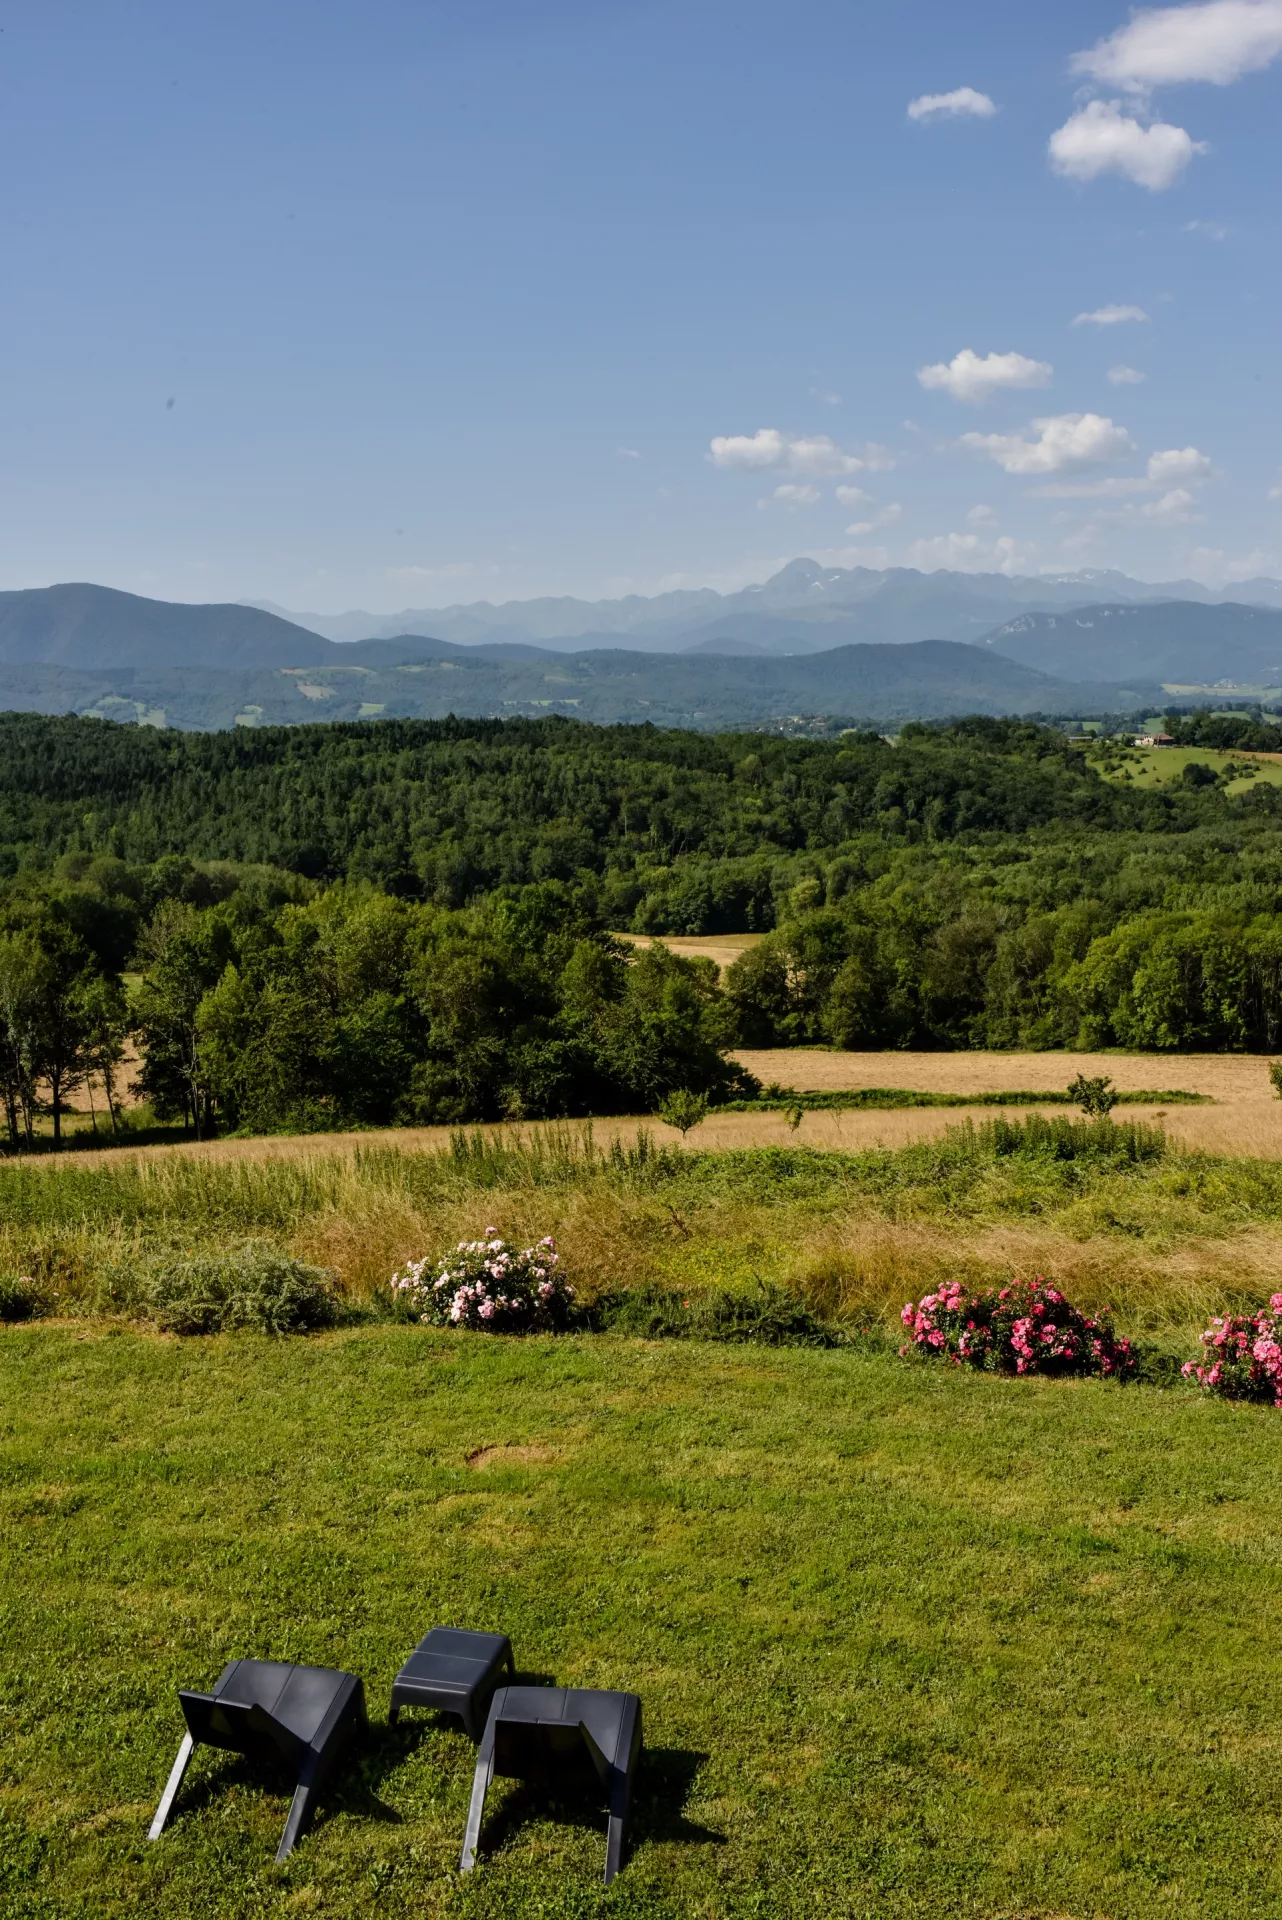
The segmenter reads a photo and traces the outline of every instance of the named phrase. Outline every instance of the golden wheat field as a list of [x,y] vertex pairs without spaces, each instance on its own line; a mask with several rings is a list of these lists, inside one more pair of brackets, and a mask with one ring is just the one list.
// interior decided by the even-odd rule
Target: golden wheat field
[[[734,1057],[766,1085],[777,1084],[803,1091],[827,1092],[882,1087],[957,1094],[1003,1092],[1062,1092],[1078,1074],[1110,1077],[1121,1091],[1159,1093],[1173,1090],[1200,1093],[1215,1103],[1209,1107],[1163,1107],[1160,1099],[1124,1108],[1125,1118],[1161,1120],[1173,1144],[1200,1152],[1282,1159],[1282,1104],[1271,1091],[1267,1060],[1257,1056],[1052,1053],[845,1053],[816,1049],[741,1050]],[[1004,1109],[987,1106],[885,1111],[807,1111],[795,1131],[785,1113],[711,1113],[689,1142],[709,1150],[792,1143],[839,1150],[898,1147],[935,1137],[969,1119],[982,1123]],[[448,1148],[452,1128],[424,1127],[377,1132],[237,1139],[111,1150],[146,1157],[180,1154],[217,1159],[274,1159],[347,1152],[376,1142],[418,1152]],[[594,1121],[597,1144],[607,1148],[613,1139],[631,1143],[643,1129],[660,1142],[676,1142],[680,1135],[652,1116],[618,1116]],[[539,1122],[489,1130],[497,1134],[538,1132]],[[1035,1109],[1024,1106],[1008,1109],[1015,1116]],[[1042,1109],[1063,1114],[1063,1106]]]

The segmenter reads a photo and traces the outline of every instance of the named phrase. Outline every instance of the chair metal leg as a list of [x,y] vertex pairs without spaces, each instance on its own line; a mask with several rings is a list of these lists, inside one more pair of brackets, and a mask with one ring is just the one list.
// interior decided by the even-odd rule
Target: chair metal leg
[[388,1724],[393,1727],[398,1723],[401,1709],[397,1705],[390,1708],[388,1716]]
[[275,1856],[276,1863],[280,1864],[291,1852],[308,1827],[315,1809],[319,1763],[317,1755],[309,1752],[300,1772],[299,1780],[292,1799],[283,1835]]
[[619,1731],[610,1778],[609,1814],[607,1832],[607,1847],[604,1884],[609,1886],[622,1866],[628,1836],[634,1775],[642,1744],[638,1704],[633,1703],[628,1708]]
[[613,1771],[611,1785],[604,1884],[609,1886],[623,1864],[630,1810],[632,1780],[631,1771],[615,1767]]
[[483,1820],[486,1796],[493,1777],[495,1740],[493,1725],[487,1725],[477,1758],[464,1841],[460,1863],[460,1874],[473,1870]]
[[167,1823],[194,1750],[195,1740],[188,1732],[183,1739],[148,1834],[149,1841],[154,1841],[160,1837]]

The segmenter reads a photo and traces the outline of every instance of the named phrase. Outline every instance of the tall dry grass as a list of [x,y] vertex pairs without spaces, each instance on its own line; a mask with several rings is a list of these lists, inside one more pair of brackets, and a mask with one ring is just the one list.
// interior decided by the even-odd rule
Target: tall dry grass
[[437,1254],[491,1226],[521,1245],[553,1232],[583,1298],[622,1287],[662,1285],[688,1293],[761,1280],[786,1283],[826,1316],[894,1328],[900,1306],[948,1277],[987,1282],[1047,1273],[1086,1308],[1113,1308],[1127,1331],[1192,1333],[1214,1313],[1266,1297],[1282,1272],[1282,1171],[1247,1161],[1209,1161],[1162,1153],[1138,1133],[1139,1156],[1059,1156],[1049,1134],[1038,1151],[1024,1151],[1022,1128],[968,1133],[952,1112],[945,1143],[861,1158],[826,1156],[785,1131],[786,1153],[715,1154],[580,1128],[501,1129],[416,1152],[383,1141],[228,1143],[260,1151],[120,1154],[0,1168],[0,1271],[33,1272],[76,1311],[111,1308],[112,1277],[160,1257],[229,1248],[259,1236],[331,1270],[352,1302],[386,1302],[391,1275],[410,1258]]

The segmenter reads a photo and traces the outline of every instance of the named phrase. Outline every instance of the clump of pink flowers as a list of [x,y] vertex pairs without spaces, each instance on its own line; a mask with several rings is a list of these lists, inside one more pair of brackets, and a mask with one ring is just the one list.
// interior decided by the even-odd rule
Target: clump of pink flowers
[[1282,1408],[1282,1292],[1271,1295],[1268,1308],[1251,1315],[1217,1317],[1201,1336],[1207,1365],[1189,1360],[1182,1369],[1185,1376],[1195,1378],[1205,1390],[1231,1399],[1266,1401]]
[[425,1325],[462,1327],[491,1332],[555,1331],[567,1325],[575,1291],[564,1278],[553,1237],[549,1236],[522,1251],[510,1247],[491,1226],[480,1241],[461,1242],[453,1252],[434,1260],[411,1261],[391,1279],[393,1298]]
[[971,1292],[959,1282],[947,1282],[917,1303],[907,1302],[900,1316],[911,1337],[900,1353],[943,1358],[954,1364],[1003,1373],[1096,1376],[1124,1379],[1132,1375],[1138,1362],[1131,1343],[1115,1334],[1109,1316],[1089,1317],[1073,1307],[1059,1290],[1042,1278]]

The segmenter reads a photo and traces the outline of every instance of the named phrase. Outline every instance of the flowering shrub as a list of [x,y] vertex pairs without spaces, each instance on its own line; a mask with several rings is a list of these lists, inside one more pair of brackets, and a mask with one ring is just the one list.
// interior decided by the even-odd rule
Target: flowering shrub
[[1234,1399],[1267,1401],[1282,1407],[1282,1293],[1274,1293],[1268,1307],[1253,1315],[1217,1317],[1200,1337],[1210,1365],[1189,1361],[1182,1370],[1185,1376],[1194,1377],[1205,1390]]
[[575,1293],[562,1275],[554,1241],[550,1236],[521,1251],[509,1248],[492,1226],[481,1241],[460,1243],[454,1252],[436,1260],[411,1261],[391,1280],[393,1295],[424,1324],[463,1327],[494,1332],[517,1332],[560,1329],[567,1324]]
[[1083,1315],[1042,1277],[969,1294],[959,1282],[948,1282],[916,1304],[906,1303],[901,1317],[912,1338],[900,1353],[916,1351],[927,1357],[943,1357],[958,1365],[1014,1374],[1093,1375],[1129,1378],[1138,1363],[1130,1341],[1117,1337],[1107,1316],[1096,1319]]

